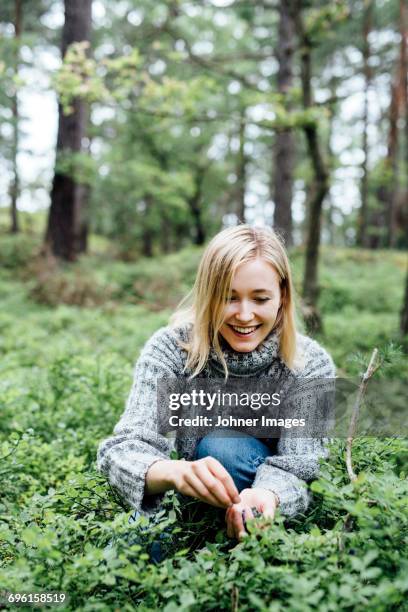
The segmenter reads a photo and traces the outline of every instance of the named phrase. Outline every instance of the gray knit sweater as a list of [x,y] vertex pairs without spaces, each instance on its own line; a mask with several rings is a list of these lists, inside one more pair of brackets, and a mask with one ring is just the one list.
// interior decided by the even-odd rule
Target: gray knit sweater
[[[186,340],[188,336],[188,328],[175,329],[165,327],[158,330],[145,345],[136,364],[133,383],[124,412],[114,429],[113,435],[99,444],[97,456],[97,467],[132,507],[146,514],[152,514],[159,506],[164,495],[145,495],[145,476],[151,465],[159,459],[168,459],[174,447],[185,460],[192,460],[198,439],[193,436],[172,440],[159,434],[157,430],[157,381],[161,378],[188,376],[189,372],[182,373],[188,353],[178,345],[178,338]],[[319,458],[327,455],[323,439],[292,437],[289,430],[284,430],[277,444],[276,454],[269,457],[259,466],[252,486],[272,490],[279,496],[281,512],[288,517],[305,512],[311,499],[305,483],[317,477],[319,468]],[[279,340],[273,332],[251,353],[239,353],[224,345],[223,353],[227,363],[230,376],[269,377],[288,387],[306,378],[334,378],[335,372],[333,361],[328,354],[318,343],[307,337],[298,334],[298,344],[303,355],[303,365],[294,370],[289,370],[279,356]],[[205,370],[205,376],[222,379],[225,373],[216,353],[212,351]],[[314,411],[313,398],[307,394],[300,397],[299,413],[310,415]]]

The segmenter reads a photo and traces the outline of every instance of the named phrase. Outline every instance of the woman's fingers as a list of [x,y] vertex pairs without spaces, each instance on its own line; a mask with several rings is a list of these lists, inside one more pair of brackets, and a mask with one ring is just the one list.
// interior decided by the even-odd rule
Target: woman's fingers
[[242,513],[249,510],[248,508],[245,508],[240,504],[229,507],[226,513],[227,533],[228,537],[234,538],[241,540],[246,534]]
[[229,538],[233,538],[234,536],[234,531],[231,520],[231,512],[232,506],[228,508],[226,512],[226,517],[225,517],[227,525],[227,535]]
[[206,463],[197,461],[193,466],[193,470],[195,475],[201,482],[204,487],[209,491],[212,496],[216,498],[222,507],[227,507],[233,502],[222,481],[211,471]]
[[264,497],[261,501],[259,505],[259,509],[262,513],[265,518],[269,518],[273,519],[275,515],[277,506],[277,501],[278,499],[276,494],[270,491],[265,491]]
[[191,496],[217,507],[225,508],[235,503],[240,503],[240,498],[238,492],[232,478],[220,462],[210,456],[205,458],[190,462],[179,461],[179,468],[177,472],[176,487],[181,493]]
[[232,523],[235,535],[235,537],[239,540],[241,540],[246,534],[245,528],[243,520],[242,511],[235,509],[232,515]]
[[240,503],[240,498],[239,493],[233,480],[231,476],[221,463],[213,457],[206,457],[204,460],[209,470],[221,483],[225,489],[230,499],[230,503]]
[[273,519],[275,515],[275,507],[265,506],[265,508],[261,508],[262,513],[264,518],[269,518]]
[[[242,490],[240,494],[241,502],[233,505],[226,511],[227,535],[230,537],[235,537],[240,540],[247,534],[246,529],[246,525],[247,521],[255,521],[254,524],[258,527],[266,527],[270,524],[270,520],[274,518],[277,505],[277,498],[276,494],[268,490],[253,488]],[[258,523],[257,520],[255,509],[262,514]]]
[[[187,473],[185,478],[187,483],[191,488],[194,492],[192,496],[197,498],[201,500],[214,506],[223,508],[230,502],[225,503],[221,498],[216,496],[214,492],[207,487],[197,474],[193,472]],[[224,496],[228,499],[226,495]]]
[[195,486],[189,485],[191,490],[190,496],[210,505],[220,508],[225,508],[222,504],[205,489],[201,488],[199,484],[196,489]]
[[245,513],[245,520],[249,520],[254,519],[254,515],[252,509],[253,508],[249,508],[244,511]]

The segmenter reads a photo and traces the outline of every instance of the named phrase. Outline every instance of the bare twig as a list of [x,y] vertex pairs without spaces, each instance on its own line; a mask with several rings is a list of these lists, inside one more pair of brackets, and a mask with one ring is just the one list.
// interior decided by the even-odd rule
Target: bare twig
[[352,530],[352,526],[353,522],[352,515],[348,512],[345,518],[342,530],[338,535],[338,547],[340,552],[344,552],[345,547],[344,545],[344,541],[343,537],[345,532],[349,532]]
[[353,408],[348,434],[346,449],[346,464],[349,477],[352,482],[356,480],[357,476],[353,470],[352,461],[352,445],[355,434],[361,403],[369,381],[380,365],[375,365],[379,349],[375,348],[372,353],[370,361],[366,371],[364,374],[360,383],[356,399]]
[[238,610],[239,595],[239,591],[237,587],[234,585],[232,589],[231,596],[231,612],[237,612]]

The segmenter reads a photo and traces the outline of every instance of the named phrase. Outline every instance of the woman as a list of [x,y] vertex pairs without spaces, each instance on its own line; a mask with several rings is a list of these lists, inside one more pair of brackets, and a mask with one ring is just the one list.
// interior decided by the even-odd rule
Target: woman
[[[191,305],[177,309],[168,326],[158,330],[146,344],[136,365],[133,384],[124,413],[115,428],[113,437],[102,442],[98,450],[98,467],[135,510],[149,515],[157,509],[166,490],[173,489],[209,504],[225,509],[228,536],[241,539],[245,532],[245,517],[251,518],[254,507],[265,516],[273,518],[277,506],[287,518],[305,512],[310,501],[306,483],[317,476],[320,458],[326,455],[323,439],[300,438],[285,429],[277,442],[245,435],[221,438],[211,432],[201,439],[194,434],[176,437],[175,445],[181,460],[169,459],[175,443],[158,433],[156,412],[165,408],[157,405],[157,383],[161,378],[182,377],[193,379],[198,375],[209,378],[242,377],[272,380],[287,390],[306,378],[333,378],[335,374],[333,362],[327,352],[314,341],[296,332],[291,272],[285,249],[272,229],[239,226],[222,231],[211,240],[202,257],[193,290],[187,299]],[[311,415],[315,408],[309,394],[300,395],[296,413]]]

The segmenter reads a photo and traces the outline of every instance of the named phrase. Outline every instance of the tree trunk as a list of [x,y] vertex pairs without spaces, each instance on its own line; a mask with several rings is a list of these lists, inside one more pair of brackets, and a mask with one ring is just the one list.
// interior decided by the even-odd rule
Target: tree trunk
[[[330,96],[333,101],[329,108],[328,128],[326,148],[327,163],[330,168],[335,167],[335,157],[332,148],[332,142],[334,130],[334,119],[336,115],[337,106],[335,101],[336,97],[336,89],[338,81],[338,77],[332,76],[329,83]],[[324,230],[327,234],[327,243],[332,246],[335,246],[336,238],[336,226],[334,222],[334,210],[335,208],[330,193],[328,193],[326,200],[326,208],[323,215]]]
[[306,307],[305,316],[305,321],[307,326],[310,331],[322,331],[322,322],[317,303],[319,293],[318,276],[318,268],[320,241],[322,205],[329,188],[328,178],[328,173],[320,153],[317,131],[316,128],[308,127],[305,130],[308,143],[309,155],[311,156],[314,169],[314,182],[311,188],[310,199],[308,203],[308,231],[306,248],[304,278],[303,283],[303,296]]
[[[277,132],[275,144],[274,173],[274,193],[273,198],[275,203],[273,222],[274,227],[283,238],[287,247],[292,246],[293,242],[292,229],[292,209],[293,174],[295,159],[295,144],[294,135],[291,129],[282,129]],[[276,53],[279,64],[277,79],[278,90],[284,99],[288,90],[292,87],[293,77],[294,25],[286,0],[281,0],[279,6],[280,19],[278,44]]]
[[384,242],[384,246],[390,247],[394,246],[395,236],[395,205],[398,192],[398,155],[399,133],[398,122],[400,114],[400,103],[399,96],[400,82],[398,76],[396,81],[392,87],[390,113],[390,124],[388,146],[388,151],[386,163],[390,176],[390,181],[381,193],[383,200],[385,209],[386,229],[386,234]]
[[[303,126],[306,139],[308,152],[313,170],[313,182],[310,187],[309,200],[307,204],[308,216],[308,228],[304,277],[303,283],[304,315],[306,325],[309,331],[321,332],[323,327],[317,304],[319,290],[318,281],[318,267],[322,209],[323,201],[329,190],[329,173],[320,148],[317,124],[314,122]],[[302,0],[291,0],[289,4],[292,17],[294,21],[301,55],[300,71],[302,88],[302,100],[304,109],[312,108],[313,100],[311,85],[312,74],[311,63],[311,49],[312,45],[308,34],[304,26],[302,12]]]
[[194,218],[195,231],[194,244],[199,245],[203,245],[205,241],[205,230],[201,218],[201,212],[198,206],[192,209],[193,220]]
[[[55,171],[51,194],[51,204],[46,235],[46,244],[54,255],[69,261],[75,260],[77,255],[85,249],[87,240],[87,224],[85,220],[85,203],[88,190],[86,186],[78,183],[72,172],[65,171],[58,166],[61,159],[67,160],[70,155],[82,152],[82,141],[85,135],[87,117],[86,106],[84,102],[78,99],[73,102],[73,112],[69,115],[64,114],[60,104],[59,109],[59,119],[57,145],[57,155]],[[91,32],[91,18],[92,0],[65,0],[65,20],[62,36],[62,56],[64,57],[69,45],[75,42],[89,41]],[[75,160],[72,165],[75,166]]]
[[[405,130],[405,160],[406,168],[408,168],[408,77],[406,68],[408,63],[408,10],[404,0],[400,0],[400,17],[402,40],[404,46],[402,55],[405,74],[403,78],[404,88]],[[400,328],[402,336],[408,335],[408,265],[405,283],[405,291],[403,304],[401,312],[400,324]],[[402,214],[402,219],[405,220],[404,235],[406,247],[408,244],[408,224],[407,220],[408,214],[408,185],[405,183],[404,197],[402,207],[404,210]]]
[[[12,101],[13,130],[12,155],[13,179],[10,187],[11,205],[10,211],[11,217],[11,222],[10,229],[11,233],[18,233],[19,229],[17,204],[20,193],[20,184],[17,160],[19,145],[19,117],[18,96],[17,85]],[[21,0],[15,0],[14,34],[16,47],[15,52],[15,74],[18,75],[19,65],[20,43],[22,28],[22,4]]]
[[407,271],[405,283],[405,292],[403,306],[401,312],[400,324],[400,328],[402,336],[406,336],[408,333],[408,267]]
[[373,12],[373,4],[372,0],[367,0],[364,9],[363,36],[363,71],[365,83],[365,91],[363,117],[363,135],[362,146],[364,157],[361,167],[362,171],[362,175],[360,188],[361,204],[359,212],[357,232],[357,242],[358,246],[363,247],[367,246],[368,199],[368,158],[369,154],[368,147],[369,104],[369,93],[372,77],[372,73],[369,62],[371,51],[370,52],[369,36],[372,30]]
[[193,219],[195,229],[194,244],[199,245],[203,245],[206,237],[205,230],[202,220],[201,200],[203,183],[206,170],[204,167],[199,167],[196,172],[195,177],[195,189],[193,195],[189,198],[188,202]]
[[391,93],[389,129],[387,153],[385,164],[388,175],[386,184],[378,190],[378,198],[382,205],[385,222],[385,234],[382,244],[389,247],[394,247],[397,239],[397,234],[396,230],[397,208],[400,187],[399,182],[398,161],[399,141],[401,129],[398,123],[404,115],[407,96],[406,90],[407,86],[407,29],[405,0],[400,0],[400,33],[401,37],[400,50],[395,77],[392,82]]
[[171,220],[167,215],[165,210],[161,210],[161,229],[162,227],[161,236],[161,253],[167,254],[171,252],[171,230],[173,229],[172,225]]
[[400,239],[398,245],[403,248],[408,248],[408,151],[408,7],[405,0],[400,0],[400,22],[401,44],[401,94],[402,92],[401,114],[405,119],[405,147],[403,147],[402,160],[402,166],[406,171],[403,175],[405,179],[402,186],[396,212],[396,222],[397,230]]
[[148,257],[152,257],[153,255],[153,244],[151,230],[148,228],[144,228],[142,238],[142,252],[143,256]]
[[245,202],[246,188],[247,166],[248,159],[245,153],[245,129],[246,125],[245,120],[245,108],[241,113],[239,129],[239,145],[237,169],[237,196],[238,200],[237,205],[237,215],[240,222],[245,223]]

